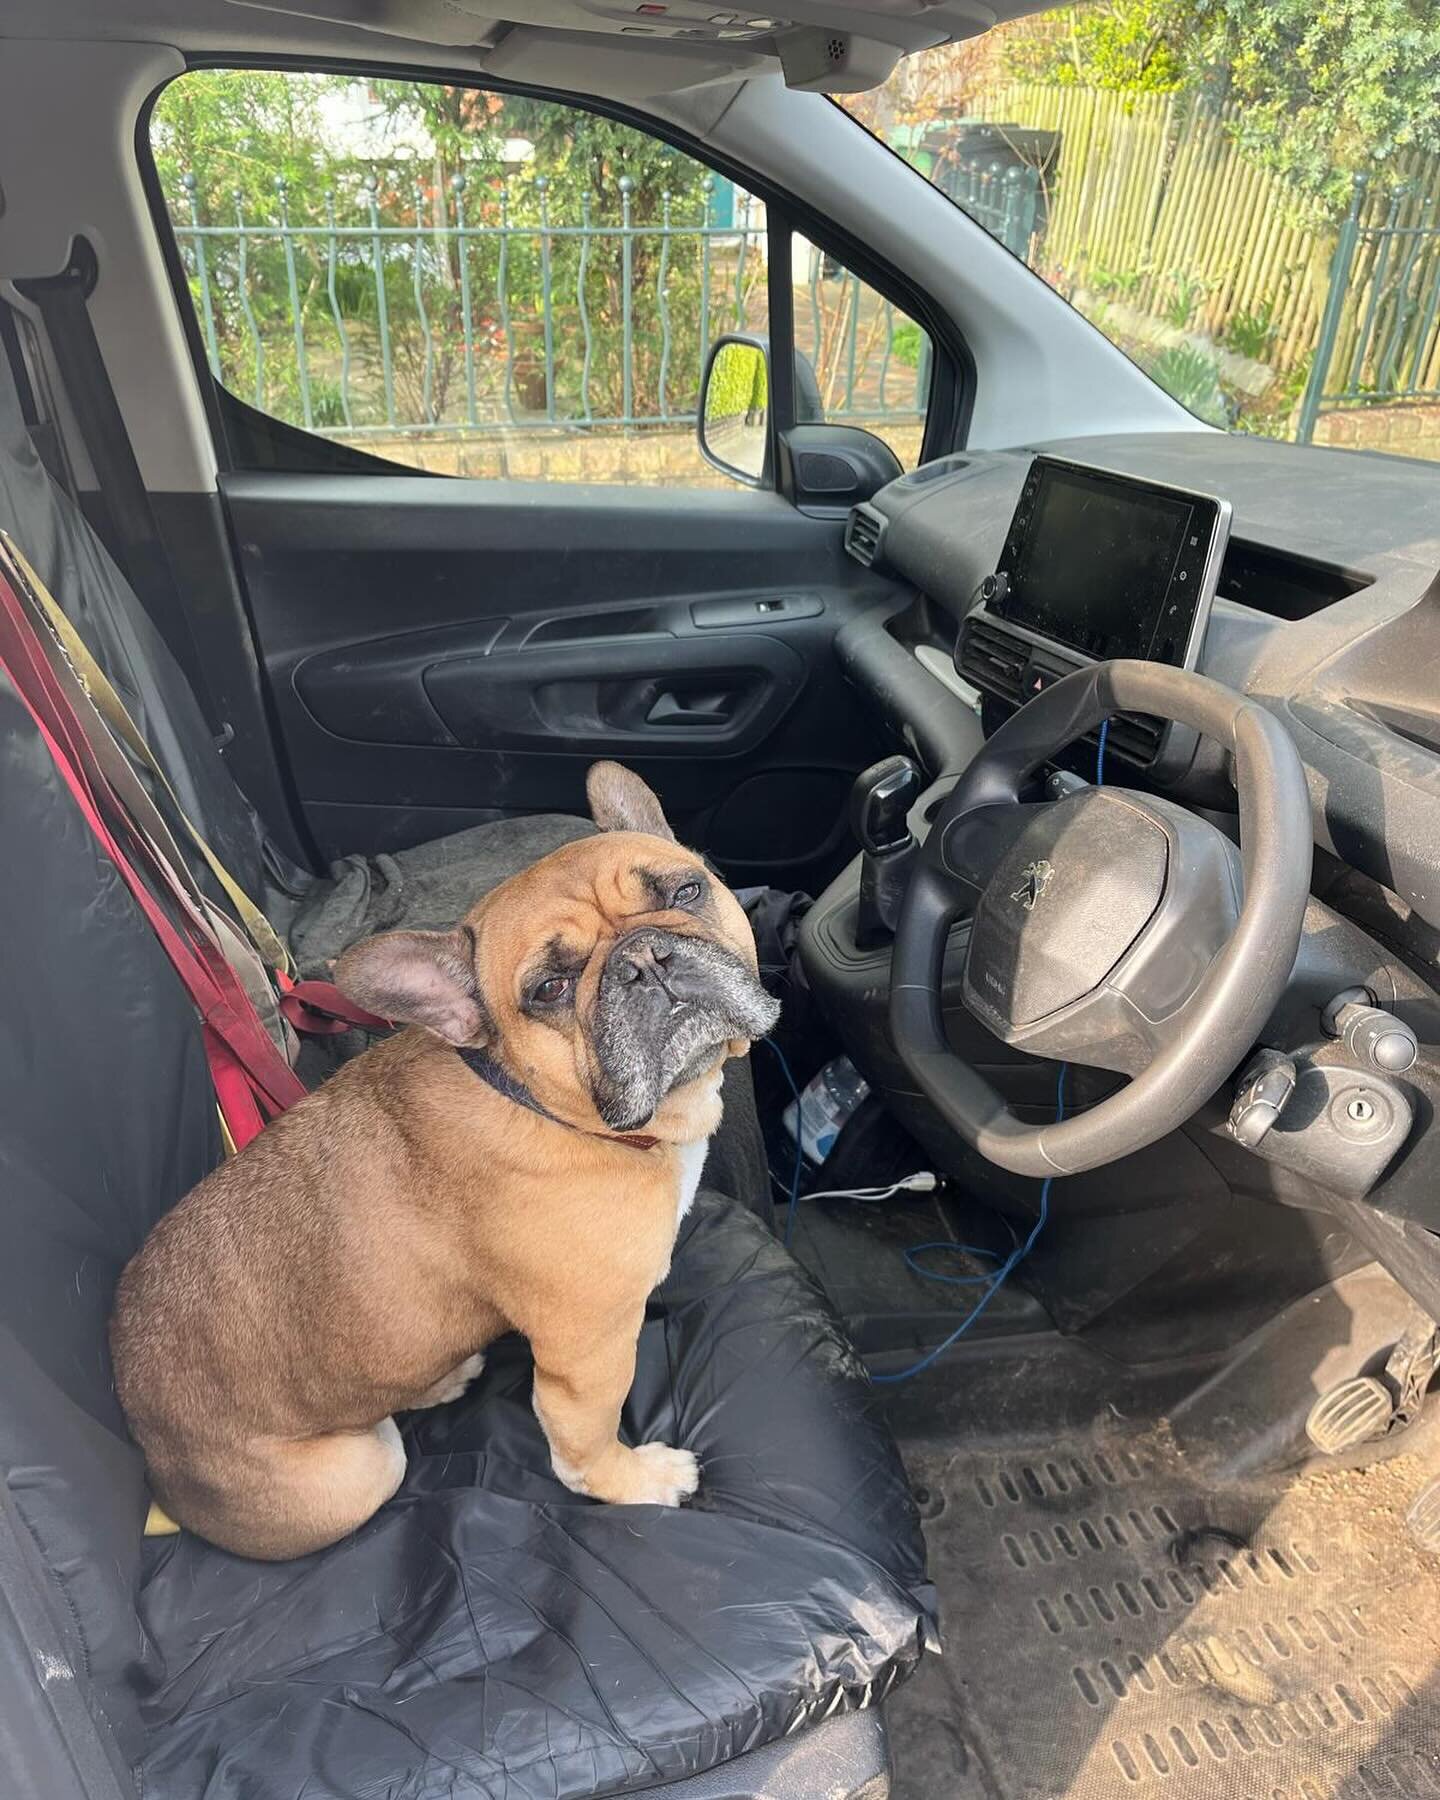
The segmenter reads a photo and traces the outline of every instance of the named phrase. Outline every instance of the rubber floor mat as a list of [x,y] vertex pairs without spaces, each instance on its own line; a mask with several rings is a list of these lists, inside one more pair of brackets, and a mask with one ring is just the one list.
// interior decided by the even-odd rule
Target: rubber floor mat
[[1163,1440],[1133,1438],[1098,1448],[1077,1443],[1006,1455],[913,1455],[910,1470],[928,1519],[932,1574],[941,1589],[946,1658],[891,1729],[900,1739],[898,1797],[932,1800],[1132,1800],[1409,1800],[1440,1795],[1440,1561],[1412,1548],[1402,1518],[1427,1470],[1408,1455],[1366,1472],[1327,1471],[1267,1482],[1206,1485],[1189,1473]]

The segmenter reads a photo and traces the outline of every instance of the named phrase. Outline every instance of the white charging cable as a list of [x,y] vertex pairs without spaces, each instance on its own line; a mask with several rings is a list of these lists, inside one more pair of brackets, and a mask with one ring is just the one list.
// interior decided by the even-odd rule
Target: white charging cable
[[800,1196],[803,1201],[844,1198],[865,1201],[880,1201],[902,1192],[919,1193],[933,1192],[940,1184],[940,1179],[934,1172],[926,1170],[915,1173],[885,1187],[838,1189],[807,1193]]

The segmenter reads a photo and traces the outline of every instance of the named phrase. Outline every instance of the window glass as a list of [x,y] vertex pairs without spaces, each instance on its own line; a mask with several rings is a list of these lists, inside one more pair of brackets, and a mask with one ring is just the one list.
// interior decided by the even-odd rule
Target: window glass
[[426,83],[296,73],[208,70],[185,74],[162,92],[150,134],[160,184],[187,274],[206,355],[218,380],[238,398],[287,423],[416,468],[472,476],[707,485],[725,482],[697,453],[694,416],[707,344],[725,330],[768,331],[765,208],[732,182],[640,130],[559,103]]
[[1308,0],[1268,0],[1248,6],[1197,0],[1100,0],[1004,23],[978,38],[906,58],[882,88],[846,101],[847,108],[1065,297],[1181,403],[1210,424],[1271,437],[1440,458],[1440,11],[1417,0],[1318,9]]
[[918,461],[931,378],[932,341],[921,327],[852,272],[797,233],[792,240],[796,366],[796,411],[799,421],[822,419],[861,426],[888,442],[905,469]]

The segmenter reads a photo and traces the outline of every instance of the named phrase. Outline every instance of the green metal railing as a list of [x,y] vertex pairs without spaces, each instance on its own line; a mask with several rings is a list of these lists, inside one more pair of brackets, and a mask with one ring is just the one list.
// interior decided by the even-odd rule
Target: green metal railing
[[1437,196],[1402,184],[1385,192],[1361,177],[1355,181],[1351,202],[1336,243],[1316,350],[1299,413],[1298,441],[1311,442],[1321,411],[1440,400],[1440,224],[1437,220]]
[[1022,260],[1029,262],[1039,222],[1041,179],[1039,170],[1028,164],[1006,166],[997,160],[965,159],[945,167],[940,173],[944,191],[970,216]]
[[[332,188],[307,205],[279,178],[273,207],[257,218],[236,194],[229,217],[205,219],[195,178],[186,175],[173,217],[211,370],[234,391],[287,421],[342,438],[692,426],[705,347],[721,331],[765,329],[767,240],[763,211],[726,183],[709,177],[682,207],[666,192],[648,217],[637,217],[634,183],[624,176],[607,195],[563,189],[542,174],[512,179],[492,167],[454,176],[446,191],[399,191],[392,169],[370,173],[342,199]],[[922,414],[929,380],[929,342],[888,303],[814,252],[796,278],[796,345],[813,361],[829,418],[914,421]]]

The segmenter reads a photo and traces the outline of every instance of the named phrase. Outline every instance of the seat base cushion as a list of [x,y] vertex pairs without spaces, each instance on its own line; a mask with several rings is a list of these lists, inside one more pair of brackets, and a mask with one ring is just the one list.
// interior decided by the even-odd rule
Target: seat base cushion
[[405,1422],[410,1469],[398,1495],[351,1538],[311,1557],[272,1566],[230,1556],[189,1535],[150,1542],[141,1610],[166,1676],[142,1701],[149,1738],[142,1776],[148,1800],[208,1793],[406,1800],[560,1800],[655,1787],[715,1766],[830,1715],[875,1704],[938,1642],[916,1508],[868,1379],[820,1293],[751,1212],[704,1192],[685,1221],[670,1277],[650,1302],[622,1431],[633,1444],[658,1439],[695,1449],[704,1471],[698,1497],[682,1509],[604,1506],[557,1483],[531,1405],[531,1361],[522,1339],[502,1339],[470,1395]]
[[450,929],[486,892],[551,852],[596,830],[591,822],[578,817],[545,814],[496,821],[426,842],[394,854],[348,856],[332,864],[329,879],[315,881],[307,890],[288,926],[290,947],[302,976],[325,978],[334,959],[350,945],[378,931],[393,929]]

